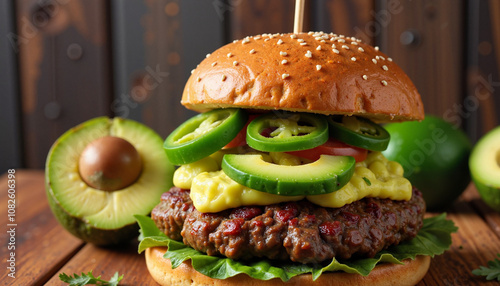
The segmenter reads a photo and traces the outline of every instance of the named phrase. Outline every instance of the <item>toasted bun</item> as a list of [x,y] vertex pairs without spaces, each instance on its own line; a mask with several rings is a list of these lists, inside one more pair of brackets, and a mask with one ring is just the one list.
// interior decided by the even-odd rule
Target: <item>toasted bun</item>
[[225,45],[206,57],[192,73],[185,87],[181,103],[191,110],[202,111],[218,108],[238,107],[239,108],[298,111],[325,114],[342,114],[363,116],[379,122],[414,120],[423,120],[424,110],[420,95],[409,78],[392,60],[375,48],[356,39],[330,34],[309,32],[298,34],[264,35],[250,37]]
[[360,286],[367,285],[371,286],[386,285],[396,285],[400,286],[409,285],[416,285],[425,275],[429,269],[430,261],[430,256],[419,256],[414,260],[407,260],[404,265],[392,264],[384,264],[378,265],[367,277],[356,274],[351,274],[340,272],[335,272],[322,274],[316,281],[312,281],[311,275],[302,275],[294,277],[286,283],[279,279],[265,280],[256,280],[246,275],[242,274],[223,280],[214,279],[206,276],[194,270],[191,266],[190,262],[183,262],[180,266],[175,269],[171,269],[171,261],[162,257],[168,248],[162,247],[147,248],[145,256],[147,267],[154,280],[161,285],[168,286],[183,286],[187,285],[200,286],[211,285],[230,286],[253,285],[258,286],[293,285],[310,285],[333,286],[337,285],[350,286]]

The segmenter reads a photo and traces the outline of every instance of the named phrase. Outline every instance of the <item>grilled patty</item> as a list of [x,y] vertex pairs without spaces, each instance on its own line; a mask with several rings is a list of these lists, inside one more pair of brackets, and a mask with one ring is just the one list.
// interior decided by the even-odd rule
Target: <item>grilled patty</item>
[[262,206],[245,206],[214,213],[200,213],[195,209],[189,196],[189,191],[173,187],[170,191],[162,195],[160,204],[153,209],[152,217],[158,227],[169,237],[176,240],[182,240],[185,244],[209,255],[220,255],[235,259],[245,260],[260,257],[279,260],[290,260],[303,263],[319,263],[333,258],[340,259],[348,259],[352,257],[372,257],[380,251],[390,246],[414,238],[422,226],[425,207],[421,192],[414,188],[411,201],[393,201],[388,199],[366,198],[340,208],[326,208],[315,205],[306,200]]

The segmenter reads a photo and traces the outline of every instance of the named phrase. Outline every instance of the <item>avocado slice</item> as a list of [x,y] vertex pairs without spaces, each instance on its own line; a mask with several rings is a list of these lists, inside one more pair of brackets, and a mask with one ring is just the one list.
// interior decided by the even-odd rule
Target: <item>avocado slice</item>
[[267,162],[263,160],[262,155],[251,155],[227,154],[223,156],[222,169],[226,175],[235,181],[243,185],[256,190],[284,196],[315,195],[330,193],[339,189],[348,183],[354,172],[355,168],[355,158],[348,156],[337,156],[321,155],[320,159],[308,164],[293,166],[280,165]]
[[[67,131],[52,146],[47,157],[45,173],[46,183],[46,191],[50,206],[57,219],[68,231],[85,241],[100,245],[117,244],[128,240],[137,235],[137,226],[133,215],[138,214],[147,215],[153,209],[160,200],[161,194],[171,187],[174,167],[168,161],[163,148],[163,139],[151,129],[135,121],[119,118],[98,117],[85,122]],[[142,164],[139,176],[133,183],[118,190],[100,190],[89,185],[81,176],[79,165],[80,157],[88,145],[98,139],[107,136],[122,138],[132,144],[142,159]]]
[[500,211],[500,127],[496,127],[480,139],[473,149],[469,159],[469,167],[472,179],[478,191],[486,204],[497,211]]

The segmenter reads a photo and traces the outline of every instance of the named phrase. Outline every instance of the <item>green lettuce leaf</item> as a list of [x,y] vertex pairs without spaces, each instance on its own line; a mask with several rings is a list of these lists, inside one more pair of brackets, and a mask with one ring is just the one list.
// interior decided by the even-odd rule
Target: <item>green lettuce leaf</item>
[[340,271],[359,274],[364,276],[368,275],[378,263],[387,262],[401,264],[403,259],[413,259],[418,255],[427,255],[432,257],[441,254],[451,246],[451,233],[458,229],[451,220],[446,220],[446,213],[433,217],[424,219],[424,224],[418,235],[413,239],[379,252],[374,258],[356,259],[341,261],[334,259],[328,264],[305,264],[290,262],[280,262],[264,259],[253,262],[237,261],[227,258],[206,255],[187,246],[180,242],[170,239],[158,229],[150,217],[139,215],[135,216],[141,228],[139,254],[149,247],[160,246],[167,246],[168,250],[163,257],[170,259],[174,269],[186,260],[190,260],[194,269],[207,276],[218,279],[225,279],[243,273],[255,279],[266,280],[278,278],[285,282],[297,275],[310,273],[315,281],[323,272]]

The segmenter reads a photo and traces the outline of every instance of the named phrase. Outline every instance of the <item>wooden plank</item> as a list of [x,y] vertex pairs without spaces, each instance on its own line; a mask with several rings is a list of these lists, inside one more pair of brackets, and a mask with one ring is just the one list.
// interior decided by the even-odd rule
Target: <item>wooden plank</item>
[[[241,0],[237,1],[228,1],[231,6],[231,12],[229,31],[229,40],[240,39],[248,36],[266,33],[288,33],[293,32],[294,8],[295,0],[285,0],[273,1],[259,0],[255,1],[251,0]],[[311,28],[310,21],[310,1],[306,1],[304,15],[304,23],[303,30],[308,32]]]
[[2,133],[0,137],[0,149],[2,152],[0,163],[0,174],[6,172],[8,168],[18,168],[22,166],[22,147],[21,134],[20,109],[19,102],[16,54],[17,48],[14,40],[16,36],[15,27],[14,3],[11,1],[0,1],[0,35],[4,35],[5,39],[9,39],[0,42],[0,86],[2,103],[0,106],[0,129]]
[[127,245],[118,247],[108,248],[97,247],[90,244],[87,245],[78,253],[48,281],[46,285],[61,285],[60,280],[58,277],[59,273],[65,273],[69,275],[75,273],[80,274],[86,272],[92,271],[95,276],[102,275],[102,279],[109,279],[116,272],[125,276],[119,285],[156,285],[155,281],[151,277],[147,269],[143,252],[141,255],[137,253],[138,245],[136,241]]
[[68,129],[92,117],[110,114],[111,84],[109,46],[107,2],[96,0],[46,1],[25,0],[16,2],[19,51],[19,62],[22,108],[23,133],[25,145],[24,151],[27,168],[43,168],[48,150],[55,139]]
[[[43,172],[35,171],[24,171],[20,170],[15,172],[15,221],[9,223],[7,213],[1,216],[0,223],[7,229],[0,234],[0,240],[10,244],[16,249],[8,249],[8,244],[0,249],[0,257],[5,260],[10,257],[12,251],[15,255],[15,278],[8,277],[9,270],[1,273],[0,280],[7,285],[42,285],[76,252],[82,247],[83,243],[74,237],[62,228],[51,213],[45,196]],[[8,179],[5,173],[0,179],[0,204],[7,206],[8,202]],[[11,241],[10,234],[9,231],[15,235]]]
[[481,197],[473,183],[472,182],[464,192],[462,196],[464,200],[468,201],[477,213],[482,216],[482,217],[493,231],[494,231],[500,239],[500,212],[495,211],[487,205]]
[[487,283],[484,277],[474,275],[470,272],[482,265],[486,266],[488,261],[497,258],[496,254],[500,252],[500,239],[474,210],[466,201],[461,200],[454,204],[452,211],[448,217],[457,225],[459,229],[457,233],[452,234],[452,245],[450,250],[439,256],[433,258],[429,271],[424,280],[418,285],[482,285],[495,284],[498,282],[493,282]]
[[313,17],[311,17],[313,29],[316,30],[357,37],[367,43],[373,44],[375,39],[382,30],[377,26],[381,25],[375,21],[374,15],[377,16],[374,5],[374,1],[356,0],[321,0],[312,2]]
[[467,44],[467,56],[466,60],[467,66],[466,90],[467,94],[462,105],[462,119],[466,121],[467,132],[473,141],[477,140],[488,131],[500,124],[500,118],[497,111],[500,110],[500,79],[500,2],[496,1],[477,1],[469,0],[467,3],[467,13],[468,25],[466,46]]
[[400,2],[399,13],[393,13],[388,21],[382,26],[383,30],[378,40],[381,50],[389,55],[408,75],[412,80],[421,94],[426,113],[442,116],[451,121],[459,127],[462,123],[454,110],[454,105],[462,103],[464,95],[463,89],[464,43],[465,36],[463,31],[465,20],[463,16],[464,2],[452,0],[438,1],[424,0],[426,1],[381,1],[381,10],[389,10],[391,3]]

